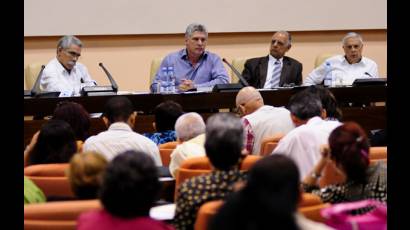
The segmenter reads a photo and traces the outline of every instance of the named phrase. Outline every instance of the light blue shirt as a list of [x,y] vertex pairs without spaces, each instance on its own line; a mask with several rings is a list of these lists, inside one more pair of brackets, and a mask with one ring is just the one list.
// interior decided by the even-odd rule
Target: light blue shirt
[[151,92],[156,92],[156,80],[165,80],[161,73],[162,68],[172,66],[174,67],[174,74],[176,78],[176,87],[180,84],[182,79],[193,80],[195,87],[211,87],[217,84],[222,84],[229,83],[229,78],[226,70],[224,67],[220,57],[213,53],[206,51],[204,53],[195,67],[189,62],[187,53],[186,49],[182,49],[182,50],[172,53],[166,56],[158,69],[153,82],[150,87]]

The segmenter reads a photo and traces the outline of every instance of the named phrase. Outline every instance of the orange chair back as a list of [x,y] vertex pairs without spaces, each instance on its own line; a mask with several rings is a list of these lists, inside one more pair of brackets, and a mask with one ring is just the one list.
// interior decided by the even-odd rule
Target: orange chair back
[[298,206],[299,208],[304,207],[316,205],[321,204],[323,203],[320,197],[317,195],[309,193],[302,193],[302,195],[301,199],[298,204]]
[[207,227],[210,220],[217,212],[219,208],[224,204],[223,200],[216,200],[214,201],[209,201],[203,204],[198,211],[194,227],[195,230],[207,230]]
[[[201,157],[195,157],[187,159],[181,164],[180,168],[176,171],[175,190],[175,199],[178,194],[178,189],[179,185],[183,183],[186,180],[190,178],[211,172],[212,170],[211,164],[209,160],[206,156]],[[241,165],[241,171],[248,171],[253,165],[256,161],[262,158],[261,156],[253,155],[247,155],[244,159]]]
[[46,197],[54,196],[61,197],[75,197],[71,189],[71,186],[69,182],[68,177],[66,177],[65,173],[69,166],[69,163],[59,163],[57,164],[44,164],[32,165],[24,168],[24,175],[30,179],[42,190]]
[[320,213],[322,209],[329,207],[330,207],[331,204],[329,203],[323,203],[321,204],[315,205],[302,207],[298,208],[298,212],[305,216],[307,218],[313,221],[325,223],[325,218],[322,217]]
[[98,200],[87,200],[83,201],[72,201],[52,202],[37,204],[29,204],[24,206],[24,230],[46,230],[50,229],[57,230],[76,230],[76,225],[77,219],[80,214],[84,212],[97,209],[101,209],[102,206]]
[[384,147],[370,147],[369,154],[369,158],[371,161],[378,160],[382,160],[387,162],[387,146],[382,146]]
[[174,149],[172,149],[160,148],[159,150],[161,159],[163,166],[167,166],[168,167],[170,163],[171,158],[170,156]]
[[260,155],[265,156],[267,156],[271,154],[278,144],[278,143],[280,140],[284,135],[285,134],[277,134],[277,135],[269,137],[263,139],[261,144]]
[[178,141],[174,141],[170,142],[167,142],[159,145],[160,150],[161,148],[168,149],[175,149],[178,144]]

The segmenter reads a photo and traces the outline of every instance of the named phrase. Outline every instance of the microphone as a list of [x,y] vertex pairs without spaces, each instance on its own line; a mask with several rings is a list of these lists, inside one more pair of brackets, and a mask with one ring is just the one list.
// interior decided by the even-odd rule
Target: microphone
[[118,91],[118,87],[115,81],[111,75],[108,71],[104,66],[103,63],[99,63],[99,66],[102,68],[109,79],[111,84],[114,91],[116,92]]
[[226,63],[232,70],[239,79],[242,85],[245,86],[249,86],[249,84],[244,77],[240,74],[238,70],[231,65],[225,58],[222,58],[222,61]]
[[45,67],[45,65],[42,65],[36,80],[34,85],[31,90],[31,96],[34,96],[39,94],[40,92],[40,83],[42,75],[42,73]]
[[112,95],[116,95],[118,90],[118,87],[115,81],[111,75],[101,62],[99,65],[103,70],[107,76],[110,81],[111,85],[112,86],[87,86],[83,87],[81,92],[83,96],[93,96]]

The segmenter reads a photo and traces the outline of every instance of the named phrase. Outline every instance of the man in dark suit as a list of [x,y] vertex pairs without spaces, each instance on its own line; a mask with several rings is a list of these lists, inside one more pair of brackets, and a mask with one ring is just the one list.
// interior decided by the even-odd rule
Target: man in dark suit
[[272,37],[270,49],[270,54],[267,56],[249,59],[246,61],[242,75],[248,82],[252,86],[256,88],[268,88],[281,87],[289,85],[302,85],[302,65],[299,61],[283,55],[291,48],[291,35],[285,31],[277,31]]

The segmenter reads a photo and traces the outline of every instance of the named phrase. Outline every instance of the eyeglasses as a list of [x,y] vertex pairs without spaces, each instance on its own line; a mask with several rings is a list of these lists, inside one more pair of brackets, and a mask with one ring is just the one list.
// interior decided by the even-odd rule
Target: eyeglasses
[[65,50],[63,51],[68,54],[70,56],[74,58],[78,58],[82,55],[81,54],[73,51],[69,51]]

